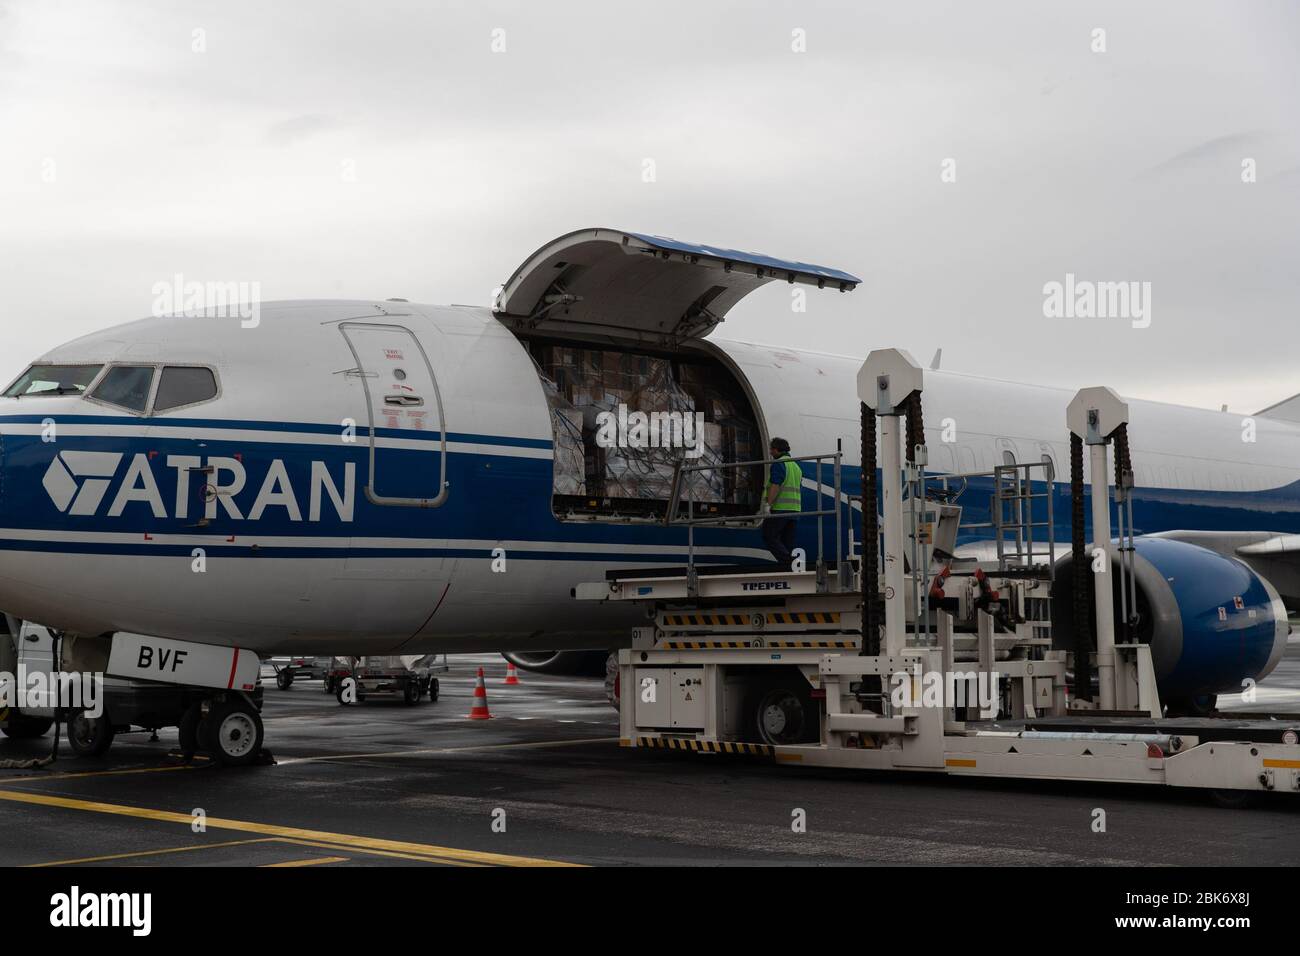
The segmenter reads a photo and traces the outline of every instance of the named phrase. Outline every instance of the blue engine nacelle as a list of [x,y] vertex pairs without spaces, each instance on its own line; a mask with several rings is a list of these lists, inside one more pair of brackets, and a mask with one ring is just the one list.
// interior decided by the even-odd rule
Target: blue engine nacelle
[[[1219,693],[1242,691],[1245,679],[1260,680],[1274,669],[1285,651],[1289,627],[1285,607],[1273,586],[1242,562],[1192,544],[1165,538],[1137,537],[1132,562],[1136,586],[1137,618],[1133,638],[1149,645],[1161,698],[1166,704],[1176,704]],[[1052,599],[1054,647],[1073,650],[1072,555],[1058,561]],[[1109,581],[1115,590],[1116,642],[1124,641],[1118,585],[1118,555],[1113,553]],[[1088,609],[1091,616],[1093,605],[1091,583],[1096,576],[1089,573]],[[1095,632],[1089,635],[1089,645],[1095,647]]]

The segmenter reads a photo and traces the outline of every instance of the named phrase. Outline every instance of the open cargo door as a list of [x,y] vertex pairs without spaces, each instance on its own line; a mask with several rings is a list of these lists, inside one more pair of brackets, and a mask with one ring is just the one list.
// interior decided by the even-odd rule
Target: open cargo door
[[709,334],[737,302],[770,281],[796,282],[849,292],[862,280],[840,270],[732,250],[605,228],[591,228],[570,233],[546,244],[515,271],[498,295],[494,308],[497,317],[518,331],[577,334],[607,333],[664,346]]

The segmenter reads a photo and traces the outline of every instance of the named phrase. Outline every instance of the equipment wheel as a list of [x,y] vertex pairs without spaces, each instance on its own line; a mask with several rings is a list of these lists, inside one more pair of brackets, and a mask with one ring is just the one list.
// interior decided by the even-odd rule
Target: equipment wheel
[[810,742],[816,739],[819,729],[816,709],[806,687],[799,687],[792,682],[772,683],[761,686],[750,694],[747,708],[752,739],[771,745],[786,745]]
[[66,734],[67,740],[72,750],[80,756],[95,757],[103,755],[110,748],[115,735],[115,731],[107,715],[102,713],[97,717],[88,717],[83,710],[78,710],[69,717]]
[[199,739],[203,747],[216,761],[226,766],[242,766],[252,763],[260,752],[264,736],[263,723],[256,709],[241,696],[231,696],[224,700],[213,704],[200,724]]

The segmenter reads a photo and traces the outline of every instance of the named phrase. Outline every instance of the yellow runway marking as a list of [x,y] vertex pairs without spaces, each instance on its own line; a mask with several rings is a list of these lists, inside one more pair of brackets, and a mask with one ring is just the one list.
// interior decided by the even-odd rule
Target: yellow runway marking
[[302,867],[308,866],[346,862],[348,858],[344,857],[321,857],[301,860],[281,862],[261,865],[265,868]]
[[20,777],[0,778],[0,784],[16,784],[101,776],[138,774],[182,770],[199,769],[208,765],[206,763],[190,765],[181,764],[96,771],[64,772],[33,774]]
[[29,864],[27,868],[39,868],[114,861],[135,858],[217,848],[274,842],[283,842],[274,837],[199,844],[184,846],[82,858]]
[[[52,861],[27,865],[27,868],[43,868],[115,861],[199,850],[216,849],[270,843],[277,843],[337,851],[349,848],[335,843],[272,837],[199,844],[64,860]],[[360,851],[368,855],[409,860],[433,864],[467,867],[478,867],[482,864],[416,854],[368,849]]]
[[[294,839],[322,841],[355,850],[380,850],[411,853],[422,857],[503,866],[569,866],[578,865],[553,860],[517,856],[384,839],[213,817],[207,817],[206,826],[211,829],[228,830]],[[98,802],[43,794],[0,789],[0,800],[35,805],[79,810],[190,826],[193,819],[190,814]]]
[[[480,867],[484,864],[431,856],[370,849],[360,851],[371,855],[446,865],[464,867]],[[332,850],[352,849],[348,847],[329,843],[303,840],[285,840],[294,844]]]
[[619,738],[613,737],[573,739],[557,741],[523,742],[447,748],[438,748],[385,752],[360,753],[277,759],[277,766],[283,766],[302,763],[373,758],[388,758],[516,749],[561,747],[561,746],[617,742]]

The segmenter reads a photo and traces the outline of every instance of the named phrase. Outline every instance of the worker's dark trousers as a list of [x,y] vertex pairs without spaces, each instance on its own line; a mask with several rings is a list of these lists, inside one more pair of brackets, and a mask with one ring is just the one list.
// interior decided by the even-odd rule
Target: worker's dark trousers
[[761,527],[765,545],[771,552],[780,566],[789,568],[793,558],[792,551],[796,540],[797,518],[773,515],[764,520]]

